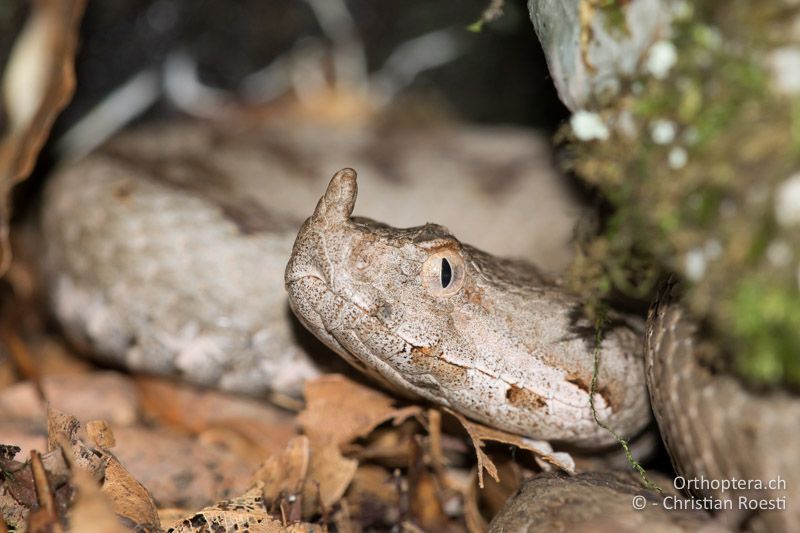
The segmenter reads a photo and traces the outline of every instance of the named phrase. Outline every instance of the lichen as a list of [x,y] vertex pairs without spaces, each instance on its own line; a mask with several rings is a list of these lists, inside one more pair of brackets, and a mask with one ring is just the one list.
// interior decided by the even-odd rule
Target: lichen
[[773,92],[764,57],[773,47],[785,45],[787,21],[800,16],[800,8],[730,0],[725,2],[697,2],[674,22],[670,41],[679,53],[667,75],[656,77],[644,69],[639,78],[623,80],[624,93],[611,104],[594,110],[612,132],[605,140],[578,141],[566,126],[561,138],[571,139],[572,162],[575,172],[600,190],[614,208],[594,239],[584,240],[571,272],[571,286],[591,296],[589,307],[597,309],[601,300],[616,292],[645,299],[652,297],[658,279],[667,272],[676,272],[686,280],[685,304],[704,322],[729,357],[730,366],[755,385],[800,387],[800,227],[793,223],[793,202],[780,187],[800,171],[800,99]]

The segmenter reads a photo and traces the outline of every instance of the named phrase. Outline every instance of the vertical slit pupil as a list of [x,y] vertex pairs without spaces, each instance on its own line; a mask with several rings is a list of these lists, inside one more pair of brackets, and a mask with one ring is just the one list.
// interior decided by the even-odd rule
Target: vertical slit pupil
[[452,278],[452,269],[450,264],[448,260],[442,257],[441,264],[441,282],[442,288],[446,288],[450,285]]

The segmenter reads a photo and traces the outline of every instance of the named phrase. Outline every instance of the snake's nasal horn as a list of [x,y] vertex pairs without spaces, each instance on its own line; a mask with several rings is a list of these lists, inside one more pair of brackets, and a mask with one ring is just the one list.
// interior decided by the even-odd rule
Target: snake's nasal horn
[[350,168],[344,168],[336,173],[331,180],[325,193],[319,202],[312,216],[313,220],[327,224],[343,223],[348,221],[353,211],[357,195],[357,172]]

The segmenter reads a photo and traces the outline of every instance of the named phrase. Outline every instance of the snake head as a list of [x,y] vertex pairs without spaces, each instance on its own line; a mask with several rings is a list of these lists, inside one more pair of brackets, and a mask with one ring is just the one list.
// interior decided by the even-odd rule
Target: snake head
[[[357,194],[356,173],[349,168],[336,173],[313,213],[299,230],[285,276],[290,305],[301,322],[318,338],[356,368],[407,396],[425,398],[497,427],[541,439],[567,441],[591,446],[612,443],[614,438],[597,424],[588,405],[593,364],[593,328],[575,320],[580,300],[544,279],[527,263],[498,258],[461,243],[442,226],[433,224],[398,229],[369,219],[352,216]],[[594,397],[598,415],[626,435],[639,427],[649,418],[641,359],[637,356],[638,344],[630,332],[611,335],[604,341],[598,377],[600,386],[609,385]]]
[[[413,366],[403,367],[413,350],[431,353],[454,335],[451,320],[451,312],[465,298],[464,289],[469,277],[461,243],[442,226],[431,224],[410,228],[395,228],[361,217],[352,217],[357,194],[356,172],[351,169],[343,169],[335,174],[311,217],[307,219],[298,234],[285,276],[290,305],[302,323],[321,340],[357,368],[408,395],[409,388],[403,376],[406,370],[414,372]],[[397,372],[398,363],[404,370]]]

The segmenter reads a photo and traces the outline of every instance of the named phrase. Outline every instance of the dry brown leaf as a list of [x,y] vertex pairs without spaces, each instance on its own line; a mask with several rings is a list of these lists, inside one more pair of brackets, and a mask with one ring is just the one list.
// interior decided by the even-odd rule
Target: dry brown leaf
[[109,500],[102,492],[96,481],[91,474],[80,468],[74,468],[72,475],[72,482],[77,491],[77,498],[69,514],[69,531],[73,533],[123,533],[127,531],[120,523]]
[[360,437],[364,437],[380,424],[392,419],[396,425],[409,417],[421,413],[421,407],[411,406],[399,409],[393,407],[394,399],[378,391],[357,383],[340,374],[330,374],[306,383],[305,390],[306,407],[298,416],[297,420],[304,431],[312,440],[323,437],[340,445],[348,443]]
[[294,416],[284,410],[257,400],[230,393],[205,389],[165,378],[147,377],[136,377],[139,396],[139,401],[146,417],[194,434],[201,434],[206,442],[221,441],[241,454],[247,453],[256,464],[260,463],[266,458],[281,452],[296,433]]
[[167,529],[168,533],[239,533],[246,531],[253,533],[321,533],[325,530],[316,524],[300,523],[285,525],[271,517],[264,505],[262,497],[262,486],[258,483],[244,494],[237,498],[218,502],[215,506],[206,508],[192,516],[179,521]]
[[148,492],[120,463],[113,455],[109,455],[105,470],[105,476],[101,491],[112,503],[116,514],[135,526],[138,531],[160,531],[160,523],[155,503]]
[[14,446],[0,446],[0,468],[6,475],[0,475],[0,514],[6,523],[14,526],[15,531],[24,531],[27,526],[42,529],[59,529],[58,519],[64,514],[71,496],[71,490],[67,482],[70,477],[69,469],[60,450],[41,455],[36,451],[31,451],[31,460],[24,463],[13,460],[20,448]]
[[409,502],[409,512],[415,523],[422,527],[426,531],[441,531],[448,522],[448,517],[445,515],[441,499],[441,495],[435,479],[424,463],[422,450],[418,444],[414,443],[408,467]]
[[159,531],[160,524],[155,505],[149,493],[120,463],[114,455],[102,449],[91,449],[85,443],[81,426],[76,418],[60,412],[53,408],[48,408],[48,449],[52,451],[60,450],[66,446],[73,455],[75,465],[86,470],[95,479],[103,479],[101,492],[109,498],[117,515],[140,531]]
[[436,409],[429,409],[427,415],[427,428],[429,436],[429,447],[432,465],[435,470],[441,474],[444,470],[444,466],[447,464],[442,447],[442,429],[441,425],[442,421],[440,411]]
[[512,445],[533,453],[539,465],[543,467],[551,465],[571,474],[575,474],[575,463],[569,454],[561,452],[554,452],[548,442],[538,441],[492,428],[470,421],[461,415],[449,409],[444,409],[458,420],[467,432],[473,444],[477,457],[479,487],[484,488],[483,472],[484,468],[495,481],[500,481],[497,468],[493,462],[483,450],[484,441],[494,441]]
[[263,497],[268,507],[272,507],[273,503],[280,499],[287,497],[297,498],[302,492],[309,468],[310,454],[308,437],[298,436],[290,441],[284,451],[268,459],[256,472],[254,476],[254,481],[263,483]]
[[483,511],[487,519],[491,519],[502,507],[510,496],[514,494],[520,487],[524,479],[525,479],[523,469],[518,463],[506,457],[504,460],[496,462],[499,474],[500,481],[496,482],[491,479],[486,480],[485,487],[478,494],[480,502],[480,507]]
[[146,487],[159,507],[177,507],[189,509],[200,509],[222,498],[230,498],[250,488],[252,472],[259,465],[223,447],[206,445],[196,438],[163,428],[128,427],[115,429],[117,445],[114,449],[114,454],[132,475]]
[[54,119],[71,98],[75,87],[74,62],[79,26],[85,4],[85,0],[37,0],[33,5],[32,13],[16,41],[7,63],[3,78],[3,96],[8,116],[8,128],[0,142],[0,277],[4,274],[10,265],[9,228],[9,196],[13,186],[28,177],[34,166],[38,154],[46,140]]
[[366,529],[372,527],[379,528],[396,524],[400,518],[400,504],[397,484],[391,473],[379,466],[366,464],[368,465],[360,465],[349,487],[344,500],[348,503],[349,513],[352,519]]
[[102,458],[96,454],[87,446],[82,438],[82,429],[78,420],[74,417],[49,406],[47,423],[48,431],[48,451],[59,451],[64,441],[68,443],[73,454],[77,465],[93,474],[96,479],[101,479],[103,474],[104,462]]
[[0,516],[6,524],[16,525],[25,523],[28,509],[35,503],[35,491],[33,485],[32,475],[28,472],[21,471],[25,465],[14,460],[15,456],[20,452],[19,446],[0,445],[0,470],[5,473],[0,479]]
[[312,441],[311,460],[307,480],[303,493],[303,516],[308,517],[313,516],[318,510],[323,513],[328,510],[341,499],[348,487],[358,467],[358,460],[345,458],[341,453],[337,444],[329,442]]
[[398,409],[393,406],[394,400],[385,394],[350,380],[343,375],[334,374],[323,376],[307,383],[305,389],[306,407],[296,419],[311,443],[311,462],[303,496],[303,516],[312,516],[318,509],[324,512],[337,502],[345,493],[358,467],[358,461],[344,457],[339,447],[361,437],[365,437],[379,425],[389,420],[397,424],[409,417],[421,413],[421,408],[414,406]]
[[38,452],[32,450],[30,464],[37,496],[37,501],[39,509],[41,515],[54,531],[62,531],[58,518],[55,499],[50,481],[40,455]]
[[363,446],[354,444],[343,447],[343,451],[347,454],[351,454],[360,461],[368,460],[372,462],[377,462],[384,466],[390,467],[401,468],[408,465],[413,441],[419,433],[420,425],[414,420],[407,420],[400,425],[387,428],[379,428],[373,431],[367,438]]
[[102,420],[93,420],[86,423],[86,430],[89,437],[97,448],[109,449],[114,447],[116,443],[114,435],[106,421]]

